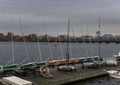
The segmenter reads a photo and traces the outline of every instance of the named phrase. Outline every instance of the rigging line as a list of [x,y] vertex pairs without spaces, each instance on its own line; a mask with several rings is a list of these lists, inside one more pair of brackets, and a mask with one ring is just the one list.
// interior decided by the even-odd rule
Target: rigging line
[[[71,47],[69,47],[71,55],[71,58],[73,58],[73,55],[72,46],[70,42],[69,45]],[[71,26],[70,24],[70,26],[72,30],[73,31],[72,27]],[[73,34],[73,36],[74,36],[74,35]],[[70,40],[69,39],[69,41],[70,41]]]
[[[71,27],[73,34],[74,41],[76,44],[77,40],[75,36],[75,33],[73,27],[71,25]],[[80,52],[79,51],[79,46],[75,47],[77,50],[76,50],[79,54]],[[76,56],[75,53],[74,56]],[[82,54],[80,54],[80,55],[81,55]],[[78,55],[78,57],[79,57],[79,56]]]
[[46,60],[45,58],[45,61],[49,62],[50,58],[49,56]]
[[9,61],[8,62],[8,63],[4,64],[6,65],[4,66],[9,65],[9,63],[10,63],[14,60],[12,59]]
[[54,39],[54,46],[56,50],[56,51],[58,54],[58,56],[54,59],[58,59],[57,60],[61,58],[60,56],[61,56],[58,45],[60,44],[58,44],[59,42],[58,37],[57,35]]
[[[28,50],[25,38],[22,27],[21,19],[19,19],[19,23],[22,34],[23,38],[24,46],[25,46],[26,54],[28,62],[29,63],[30,62],[29,53],[28,55]],[[25,58],[23,61],[26,60]]]
[[49,51],[50,49],[51,60],[53,60],[53,56],[51,47],[49,41],[48,35],[47,34],[47,30],[46,33],[47,36],[46,36],[48,43]]
[[61,56],[63,60],[64,58],[63,51],[61,43],[61,41],[59,33],[57,33],[58,35],[59,45],[61,52]]
[[[74,30],[72,26],[71,27],[72,31],[74,40],[76,44],[77,39],[76,39]],[[80,52],[79,51],[79,47],[77,45],[76,50],[77,48],[76,52],[77,50],[79,54]],[[75,57],[75,54],[74,55]],[[79,56],[78,55],[78,57],[79,57]]]
[[37,36],[38,46],[39,56],[39,60],[42,61],[41,51],[40,44],[39,39],[40,41],[39,36]]
[[[14,45],[13,40],[14,34],[13,36],[14,32],[13,34],[13,28],[11,28],[11,45],[12,55],[12,59],[9,61],[8,62],[6,65],[7,65],[12,62],[12,64],[15,64],[15,60],[14,49]],[[11,27],[11,26],[10,25],[10,27]]]
[[26,57],[20,64],[23,64],[27,59]]
[[90,37],[89,39],[90,34],[89,36],[89,34],[88,25],[87,27],[87,35],[90,42],[90,45],[92,51],[92,55],[95,55],[95,50],[92,46],[92,43],[91,42],[92,42]]
[[[74,30],[71,24],[71,27],[73,35],[73,39],[76,44],[77,39],[76,41],[76,39]],[[72,53],[74,54],[75,57],[75,55],[74,50]]]
[[81,28],[82,35],[83,37],[83,41],[85,49],[86,55],[88,58],[88,52],[85,42],[85,37],[83,36],[84,34],[83,33],[83,29]]
[[69,45],[71,56],[70,58],[74,58],[73,57],[72,47],[71,44]]
[[[54,40],[55,45],[54,46],[58,54],[57,58],[56,56],[57,60],[60,59],[61,59],[62,55],[61,57],[61,51],[59,49],[60,45],[59,44],[59,37],[58,32]],[[58,46],[59,46],[59,47],[58,48]]]
[[98,41],[99,45],[99,56],[101,56],[101,47],[100,43],[101,31],[100,33],[101,29],[101,19],[99,17],[98,21],[99,27],[99,37]]
[[73,37],[76,43],[75,33],[71,24],[72,34],[73,32]]
[[[37,60],[35,61],[42,61],[42,57],[41,53],[42,55],[41,50],[40,42],[40,38],[37,34],[37,40],[38,50],[39,56]],[[38,29],[38,25],[34,25],[37,27]]]
[[68,25],[67,38],[67,48],[66,52],[67,62],[67,66],[69,66],[69,43],[70,39],[69,35],[70,23],[70,19],[68,19]]
[[[13,64],[15,64],[15,58],[14,45],[14,41],[13,43],[14,37],[14,33],[12,33],[12,37],[11,35],[12,39],[12,52],[13,60]],[[13,32],[13,29],[12,31]]]

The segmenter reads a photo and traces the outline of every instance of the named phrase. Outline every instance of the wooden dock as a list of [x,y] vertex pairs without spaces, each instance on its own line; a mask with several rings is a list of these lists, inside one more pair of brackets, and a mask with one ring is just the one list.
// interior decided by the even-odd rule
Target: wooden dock
[[49,79],[43,78],[40,76],[36,74],[36,76],[34,75],[33,77],[32,75],[28,77],[24,77],[24,78],[37,84],[38,85],[60,85],[67,84],[71,83],[85,80],[90,79],[97,77],[103,76],[108,74],[106,72],[105,70],[109,70],[112,69],[116,70],[120,70],[120,66],[105,66],[97,68],[84,68],[83,70],[81,64],[76,64],[75,67],[76,67],[76,71],[72,72],[62,72],[57,70],[57,67],[53,68],[50,68],[50,72],[53,76],[53,78]]

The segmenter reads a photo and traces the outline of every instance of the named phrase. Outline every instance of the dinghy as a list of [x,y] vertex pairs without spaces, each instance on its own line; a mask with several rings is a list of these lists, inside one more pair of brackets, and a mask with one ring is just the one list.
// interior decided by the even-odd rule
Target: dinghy
[[111,76],[111,77],[120,79],[120,71],[112,70],[110,70],[106,72]]

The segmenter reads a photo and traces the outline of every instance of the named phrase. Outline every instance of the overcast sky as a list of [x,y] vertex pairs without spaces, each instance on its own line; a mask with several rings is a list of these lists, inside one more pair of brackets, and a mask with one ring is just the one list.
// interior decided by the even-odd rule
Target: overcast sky
[[[0,32],[3,33],[7,33],[8,31],[12,31],[17,34],[22,34],[21,31],[22,28],[24,32],[24,34],[35,33],[40,35],[43,34],[47,33],[50,35],[57,35],[58,31],[60,35],[61,34],[66,34],[67,32],[67,26],[68,18],[72,19],[71,20],[71,29],[74,31],[75,35],[81,35],[81,30],[82,28],[85,35],[87,33],[87,29],[88,27],[89,34],[95,35],[95,33],[98,29],[98,19],[100,16],[101,20],[101,31],[103,34],[106,33],[111,33],[115,35],[119,35],[120,33],[120,0],[0,0]],[[72,36],[72,31],[71,34]]]

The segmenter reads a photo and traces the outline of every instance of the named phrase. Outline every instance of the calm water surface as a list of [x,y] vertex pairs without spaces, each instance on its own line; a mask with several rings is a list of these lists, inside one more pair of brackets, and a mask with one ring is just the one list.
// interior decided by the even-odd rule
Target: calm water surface
[[[38,60],[40,58],[39,53],[38,43],[27,43],[27,48],[28,52],[26,52],[25,46],[24,43],[19,42],[15,42],[13,46],[14,46],[14,53],[15,59],[15,63],[20,63],[25,59],[27,58],[27,53],[28,53],[29,58],[31,62]],[[40,48],[41,52],[42,60],[59,59],[63,58],[64,57],[65,59],[66,53],[66,43],[57,44],[57,45],[56,47],[54,43],[40,43]],[[71,43],[69,47],[70,47],[70,57],[80,57],[93,56],[98,55],[98,43],[91,44],[87,43],[86,44],[84,43]],[[5,64],[10,61],[13,57],[12,48],[11,42],[0,42],[0,64],[4,65]],[[101,43],[101,54],[104,59],[113,58],[113,55],[119,54],[118,53],[120,50],[120,44],[111,43],[107,44],[103,43],[102,45]]]
[[[66,54],[66,43],[63,43],[57,44],[57,46],[53,43],[39,43],[41,52],[42,60],[58,59],[65,58]],[[89,43],[70,43],[70,57],[79,57],[94,56],[99,54],[98,51],[98,43],[91,44]],[[12,43],[10,42],[0,42],[0,65],[4,65],[10,61],[13,57],[12,48]],[[93,79],[87,81],[81,82],[74,84],[75,85],[120,85],[120,80],[114,79],[108,76],[104,76],[104,77]],[[119,54],[117,53],[120,52],[120,44],[111,43],[107,44],[106,43],[102,43],[101,46],[101,54],[104,59],[113,59],[113,55]],[[15,63],[20,63],[25,59],[27,58],[27,52],[26,52],[24,43],[20,42],[15,42],[13,46],[14,48]],[[28,52],[28,56],[30,60],[30,62],[32,62],[36,61],[40,58],[39,53],[38,43],[36,42],[34,43],[25,43],[28,45],[26,45]]]

